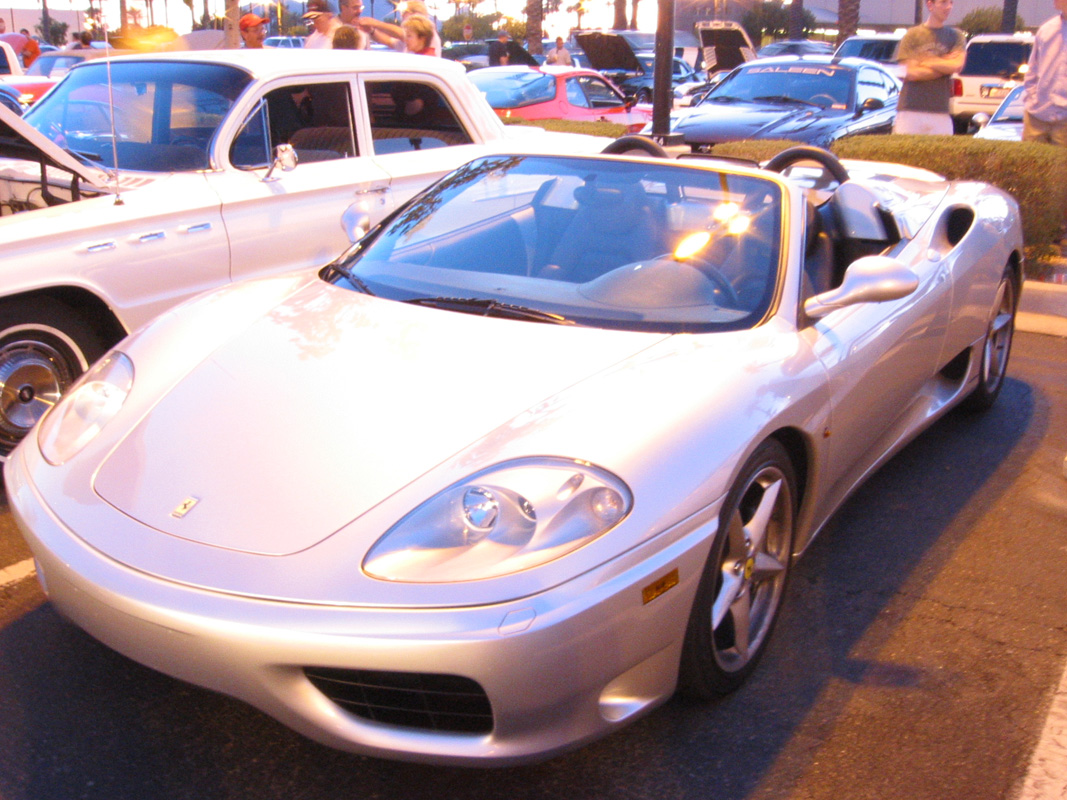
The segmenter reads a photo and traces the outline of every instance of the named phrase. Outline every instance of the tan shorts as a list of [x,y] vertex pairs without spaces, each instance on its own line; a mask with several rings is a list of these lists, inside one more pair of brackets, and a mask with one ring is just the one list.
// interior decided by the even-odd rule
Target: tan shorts
[[1048,122],[1032,116],[1029,112],[1024,111],[1024,118],[1023,141],[1037,141],[1067,147],[1067,120],[1056,122]]
[[954,134],[952,118],[946,113],[906,110],[898,110],[893,127],[893,132],[903,134],[944,135],[950,135]]

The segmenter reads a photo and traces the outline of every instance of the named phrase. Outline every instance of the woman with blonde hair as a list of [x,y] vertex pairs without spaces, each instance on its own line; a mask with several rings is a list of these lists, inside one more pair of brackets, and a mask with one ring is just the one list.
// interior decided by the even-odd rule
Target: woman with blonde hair
[[433,23],[421,16],[411,16],[404,20],[401,26],[404,32],[404,40],[407,52],[433,56],[438,55],[433,46],[433,38],[435,31]]

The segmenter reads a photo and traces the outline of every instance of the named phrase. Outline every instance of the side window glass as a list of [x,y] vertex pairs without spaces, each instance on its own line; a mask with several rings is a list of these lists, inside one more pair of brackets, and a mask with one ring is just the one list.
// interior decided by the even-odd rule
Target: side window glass
[[449,102],[436,88],[426,83],[398,80],[367,81],[365,85],[375,155],[445,147],[472,143],[472,139],[460,123]]
[[867,69],[861,69],[858,76],[857,97],[857,105],[862,105],[868,98],[876,98],[884,102],[888,99],[888,97],[880,76],[875,70]]
[[[257,130],[255,135],[264,136],[269,143],[267,149],[267,161],[278,144],[292,144],[301,163],[342,159],[358,155],[353,133],[352,114],[348,83],[303,84],[289,85],[272,90],[266,96],[263,105],[267,124],[255,123]],[[246,141],[251,144],[254,136],[248,129],[249,137]],[[238,138],[242,139],[246,133],[247,125]],[[234,150],[236,154],[237,143],[235,139]]]
[[568,78],[566,81],[566,89],[567,101],[572,105],[578,107],[589,107],[589,103],[583,91],[578,78]]
[[584,75],[581,79],[586,94],[589,98],[593,107],[598,108],[614,107],[622,105],[622,102],[614,90],[605,82],[599,79]]
[[268,130],[267,106],[265,100],[261,100],[249,116],[232,143],[230,154],[231,163],[236,167],[243,169],[251,169],[269,166],[272,159],[272,152]]

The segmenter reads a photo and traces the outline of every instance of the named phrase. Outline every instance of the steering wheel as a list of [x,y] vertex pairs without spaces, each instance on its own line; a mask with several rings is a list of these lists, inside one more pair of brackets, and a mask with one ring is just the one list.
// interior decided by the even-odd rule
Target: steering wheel
[[197,137],[189,135],[177,135],[172,138],[170,142],[171,145],[182,146],[191,146],[199,148],[203,148],[203,142]]
[[[833,96],[825,93],[820,93],[809,98],[809,101],[825,107],[834,105],[837,101]],[[826,103],[818,103],[819,98],[825,99]]]
[[835,156],[827,150],[813,146],[799,145],[781,151],[773,157],[766,163],[765,168],[772,171],[782,172],[793,164],[804,161],[814,161],[824,167],[839,184],[849,180],[849,173]]
[[[717,291],[721,292],[726,301],[723,305],[730,308],[738,309],[742,307],[741,301],[734,286],[718,268],[709,261],[698,257],[690,257],[681,261],[699,271],[715,285]],[[666,254],[660,258],[673,259],[673,254]]]

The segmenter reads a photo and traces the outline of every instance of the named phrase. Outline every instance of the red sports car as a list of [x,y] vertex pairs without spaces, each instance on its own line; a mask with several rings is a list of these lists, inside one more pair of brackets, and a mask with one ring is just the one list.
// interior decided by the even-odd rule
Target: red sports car
[[517,117],[528,120],[553,119],[608,121],[626,125],[631,132],[639,131],[652,117],[652,105],[633,105],[611,83],[598,73],[591,70],[567,67],[544,66],[537,68],[508,66],[479,69],[467,75],[486,96],[489,103],[501,117]]

